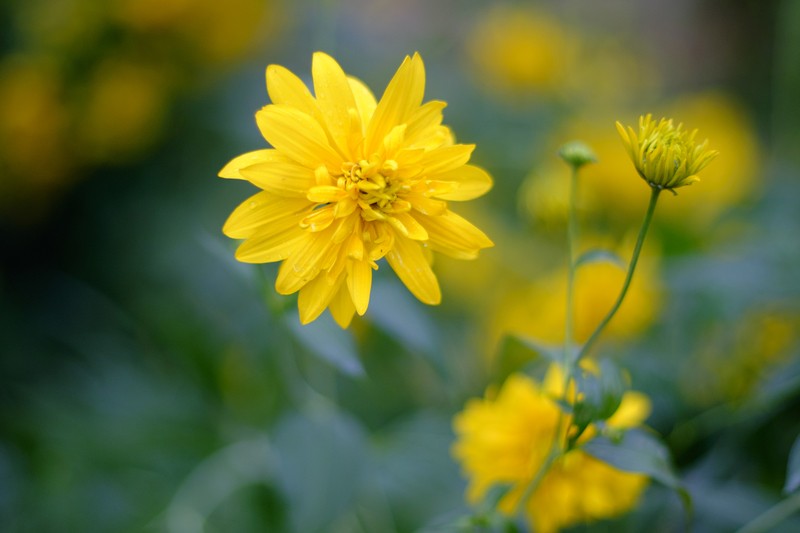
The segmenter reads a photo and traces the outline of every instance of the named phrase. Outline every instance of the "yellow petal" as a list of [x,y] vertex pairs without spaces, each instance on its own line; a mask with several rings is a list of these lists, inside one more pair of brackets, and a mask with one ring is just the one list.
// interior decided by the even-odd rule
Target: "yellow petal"
[[424,67],[421,57],[416,52],[412,58],[406,57],[387,87],[377,107],[367,128],[366,141],[366,156],[370,155],[378,150],[384,138],[392,128],[406,121],[420,105],[424,94],[425,82],[425,74]]
[[318,318],[328,305],[333,297],[340,288],[341,284],[340,280],[330,283],[326,275],[321,274],[301,288],[298,298],[298,307],[300,318],[300,322],[305,325]]
[[260,226],[267,226],[281,220],[289,219],[296,225],[305,212],[311,209],[311,203],[304,199],[284,198],[265,192],[260,192],[241,203],[229,216],[223,227],[223,233],[232,238],[249,238]]
[[424,241],[428,239],[428,234],[424,227],[412,216],[407,213],[396,213],[388,217],[387,221],[401,233],[405,236],[413,240]]
[[406,135],[406,139],[409,145],[413,145],[421,139],[430,135],[435,128],[440,125],[443,119],[442,110],[446,107],[446,103],[442,101],[430,101],[419,107],[408,120],[408,125]]
[[275,104],[289,106],[303,112],[312,117],[316,118],[321,114],[314,98],[302,80],[287,69],[278,65],[268,65],[266,72],[267,89],[271,102]]
[[449,250],[464,252],[472,254],[481,249],[494,246],[493,242],[479,229],[463,218],[448,210],[443,216],[429,216],[419,213],[414,213],[414,216],[427,231],[430,242],[436,246],[438,250],[445,252]]
[[342,329],[346,329],[350,324],[355,313],[355,308],[348,289],[345,284],[341,284],[340,288],[330,301],[329,305],[329,309],[334,319]]
[[282,264],[276,280],[276,290],[281,294],[291,294],[317,276],[322,267],[324,262],[334,245],[331,239],[334,230],[330,227],[317,233],[305,232],[305,239],[297,245],[294,250],[285,260]]
[[628,391],[623,395],[622,402],[617,410],[607,421],[609,427],[622,429],[634,427],[642,424],[649,415],[651,411],[651,403],[649,399],[645,394],[635,391]]
[[242,168],[239,172],[243,177],[258,187],[276,195],[292,197],[304,197],[307,193],[308,189],[316,183],[314,171],[293,161],[276,150],[268,150],[260,162]]
[[417,164],[423,167],[427,176],[431,176],[447,172],[458,168],[466,164],[469,160],[471,154],[475,147],[473,144],[458,144],[456,145],[443,147],[430,150],[425,153]]
[[350,260],[347,264],[347,286],[357,313],[362,317],[367,309],[370,296],[372,276],[372,269],[369,263],[365,261]]
[[457,185],[454,190],[434,196],[445,200],[460,201],[470,200],[481,196],[490,190],[493,184],[492,179],[487,172],[480,168],[472,165],[464,165],[456,169],[430,177],[431,180],[455,183]]
[[[312,73],[317,104],[322,112],[329,130],[335,142],[342,152],[346,154],[349,159],[353,159],[353,154],[350,147],[357,145],[362,135],[360,124],[353,124],[354,120],[359,121],[360,117],[352,91],[351,86],[344,72],[336,61],[328,55],[321,52],[316,52],[313,57],[312,66]],[[355,130],[358,135],[350,135]]]
[[437,279],[426,260],[420,245],[415,241],[398,235],[394,240],[393,246],[386,255],[387,260],[392,268],[413,295],[426,304],[435,305],[439,304],[441,300],[441,294]]
[[324,165],[332,172],[338,172],[341,168],[343,161],[342,157],[331,147],[326,136],[325,132],[317,121],[307,114],[291,107],[279,105],[268,105],[256,113],[257,124],[265,139],[280,152],[294,161],[311,169]]
[[372,117],[377,106],[375,98],[370,89],[362,82],[356,78],[352,77],[348,77],[348,81],[361,119],[362,131],[362,135],[366,133],[366,129]]
[[225,165],[218,175],[223,178],[234,179],[247,179],[239,172],[244,168],[262,162],[267,161],[275,151],[270,149],[263,149],[246,153],[238,156]]
[[300,246],[307,237],[306,231],[301,228],[296,220],[286,218],[262,227],[237,248],[235,256],[237,260],[248,263],[264,263],[284,260],[291,255],[296,248]]

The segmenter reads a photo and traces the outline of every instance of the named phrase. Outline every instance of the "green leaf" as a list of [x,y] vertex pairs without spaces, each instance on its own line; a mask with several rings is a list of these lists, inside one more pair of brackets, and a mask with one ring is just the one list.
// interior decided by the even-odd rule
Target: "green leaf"
[[575,263],[576,268],[586,264],[602,262],[606,262],[611,263],[623,269],[627,268],[626,262],[615,253],[611,251],[602,249],[592,249],[585,252],[579,256]]
[[789,454],[786,482],[783,489],[784,493],[789,494],[795,492],[800,486],[800,436],[799,434],[793,445]]
[[600,362],[600,370],[599,375],[583,371],[578,373],[575,379],[580,398],[574,405],[574,424],[578,427],[578,431],[573,440],[577,439],[590,424],[610,418],[618,409],[627,388],[621,371],[612,361],[605,359]]
[[508,334],[502,339],[498,356],[496,357],[492,374],[496,381],[503,381],[506,377],[533,362],[544,360],[548,362],[560,363],[560,353],[559,348],[547,345],[536,340],[512,334]]
[[618,440],[603,436],[596,437],[581,447],[584,452],[623,471],[645,474],[654,480],[676,491],[680,497],[688,516],[692,515],[692,508],[691,497],[681,483],[671,464],[670,453],[661,440],[651,433],[642,429],[627,430]]

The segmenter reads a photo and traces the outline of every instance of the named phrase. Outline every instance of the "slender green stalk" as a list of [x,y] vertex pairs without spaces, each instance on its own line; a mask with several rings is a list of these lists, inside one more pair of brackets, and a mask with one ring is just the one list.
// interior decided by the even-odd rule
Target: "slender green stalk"
[[630,262],[627,274],[620,293],[613,307],[597,327],[583,346],[579,352],[576,361],[580,360],[589,351],[605,328],[616,313],[621,305],[625,297],[631,282],[640,254],[644,240],[650,225],[661,189],[652,187],[650,201],[637,240]]
[[736,533],[766,533],[774,530],[775,527],[796,512],[800,510],[800,491],[778,503],[738,530]]
[[572,361],[572,355],[574,319],[574,312],[573,308],[574,302],[575,260],[575,252],[577,237],[577,217],[576,213],[577,207],[577,187],[578,167],[573,165],[571,177],[569,203],[567,237],[568,257],[568,269],[567,284],[565,330],[564,345],[563,366],[565,374],[565,381],[569,379],[570,369]]

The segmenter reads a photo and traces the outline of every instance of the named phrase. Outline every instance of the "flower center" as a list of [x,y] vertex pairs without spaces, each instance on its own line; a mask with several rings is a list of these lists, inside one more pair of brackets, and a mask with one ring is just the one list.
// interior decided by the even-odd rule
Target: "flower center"
[[393,160],[387,160],[382,163],[371,161],[362,160],[356,163],[352,162],[345,163],[342,167],[342,174],[337,180],[337,186],[349,192],[353,191],[357,192],[357,203],[361,207],[364,218],[368,220],[384,218],[383,214],[387,214],[406,211],[410,210],[410,203],[398,198],[398,193],[408,188],[397,175],[397,163]]

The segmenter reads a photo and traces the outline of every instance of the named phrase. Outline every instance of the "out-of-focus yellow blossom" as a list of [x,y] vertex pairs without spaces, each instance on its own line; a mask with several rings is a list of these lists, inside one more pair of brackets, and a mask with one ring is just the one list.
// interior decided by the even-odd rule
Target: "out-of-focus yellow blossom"
[[455,144],[450,130],[441,124],[444,102],[434,101],[422,104],[426,75],[421,56],[406,57],[378,103],[364,83],[346,75],[336,61],[324,53],[315,53],[312,68],[315,97],[295,75],[275,64],[267,68],[267,88],[272,102],[255,115],[260,131],[274,149],[257,150],[234,158],[220,173],[221,177],[247,180],[264,190],[242,203],[230,216],[223,231],[232,238],[246,239],[235,254],[240,261],[258,263],[282,261],[275,287],[280,294],[299,292],[298,305],[302,324],[312,322],[328,307],[339,325],[347,328],[355,312],[363,315],[368,307],[373,269],[378,269],[377,261],[384,257],[412,294],[427,304],[439,304],[441,297],[439,284],[430,266],[430,251],[437,251],[461,259],[476,259],[479,250],[494,245],[482,231],[450,210],[447,201],[463,201],[481,196],[492,187],[492,179],[483,169],[467,164],[475,145]]
[[206,64],[223,64],[245,53],[247,49],[270,34],[263,25],[268,22],[265,16],[267,9],[274,10],[274,6],[267,0],[230,0],[223,2],[212,0],[117,0],[115,16],[123,24],[133,30],[150,34],[153,38],[172,39],[191,55],[191,59]]
[[[508,333],[534,338],[543,342],[556,344],[564,341],[566,308],[566,293],[567,273],[566,266],[538,277],[536,281],[523,288],[518,287],[506,293],[492,315],[490,338],[495,342]],[[574,341],[585,342],[613,305],[618,296],[626,275],[624,267],[607,261],[600,261],[583,264],[576,271],[574,291]],[[657,257],[646,255],[641,260],[626,297],[618,313],[609,324],[606,331],[609,336],[622,340],[636,335],[649,326],[658,315],[661,297]],[[629,247],[593,246],[584,249],[618,249],[623,262],[630,258]],[[601,241],[590,237],[583,242],[606,244]]]
[[479,23],[469,40],[469,53],[476,72],[477,79],[491,89],[516,95],[524,95],[532,91],[553,92],[559,88],[570,69],[577,49],[577,41],[565,28],[549,15],[528,8],[505,6],[492,7],[485,15],[479,17]]
[[638,132],[631,127],[624,127],[620,122],[616,122],[616,127],[630,158],[640,177],[652,187],[661,190],[665,189],[673,191],[677,188],[690,185],[699,181],[698,173],[718,155],[718,151],[708,150],[708,140],[698,144],[696,140],[698,130],[686,131],[681,123],[675,126],[672,119],[663,118],[657,121],[653,120],[652,115],[640,116]]
[[88,161],[96,163],[121,163],[139,156],[154,142],[161,132],[165,117],[168,97],[165,76],[150,66],[138,64],[117,58],[99,65],[88,82],[86,97],[76,132],[80,145],[81,155]]
[[63,185],[75,163],[66,141],[70,118],[69,110],[65,107],[62,81],[54,65],[13,57],[0,66],[0,207],[16,211],[22,217],[35,216],[38,209],[45,205],[44,198],[54,190]]
[[[480,502],[494,485],[512,485],[498,504],[498,510],[510,516],[519,505],[519,500],[544,464],[556,438],[563,440],[572,417],[562,412],[556,402],[563,389],[561,371],[552,366],[542,385],[522,374],[511,375],[498,391],[488,390],[484,399],[472,399],[454,419],[456,439],[452,452],[469,480],[466,497],[470,503]],[[648,483],[647,476],[621,471],[586,454],[578,447],[561,456],[544,475],[524,506],[526,517],[537,533],[549,533],[574,525],[618,516],[633,508]],[[610,427],[624,429],[641,425],[650,412],[649,399],[641,393],[629,392],[624,395],[619,409],[607,422]],[[591,428],[580,440],[588,439],[597,432]],[[565,423],[559,425],[560,416]]]
[[686,384],[686,395],[702,405],[712,405],[721,401],[738,402],[747,399],[762,378],[787,359],[800,340],[800,315],[775,309],[767,309],[748,314],[734,328],[726,327],[712,332],[705,345],[686,371],[688,375],[680,382]]

